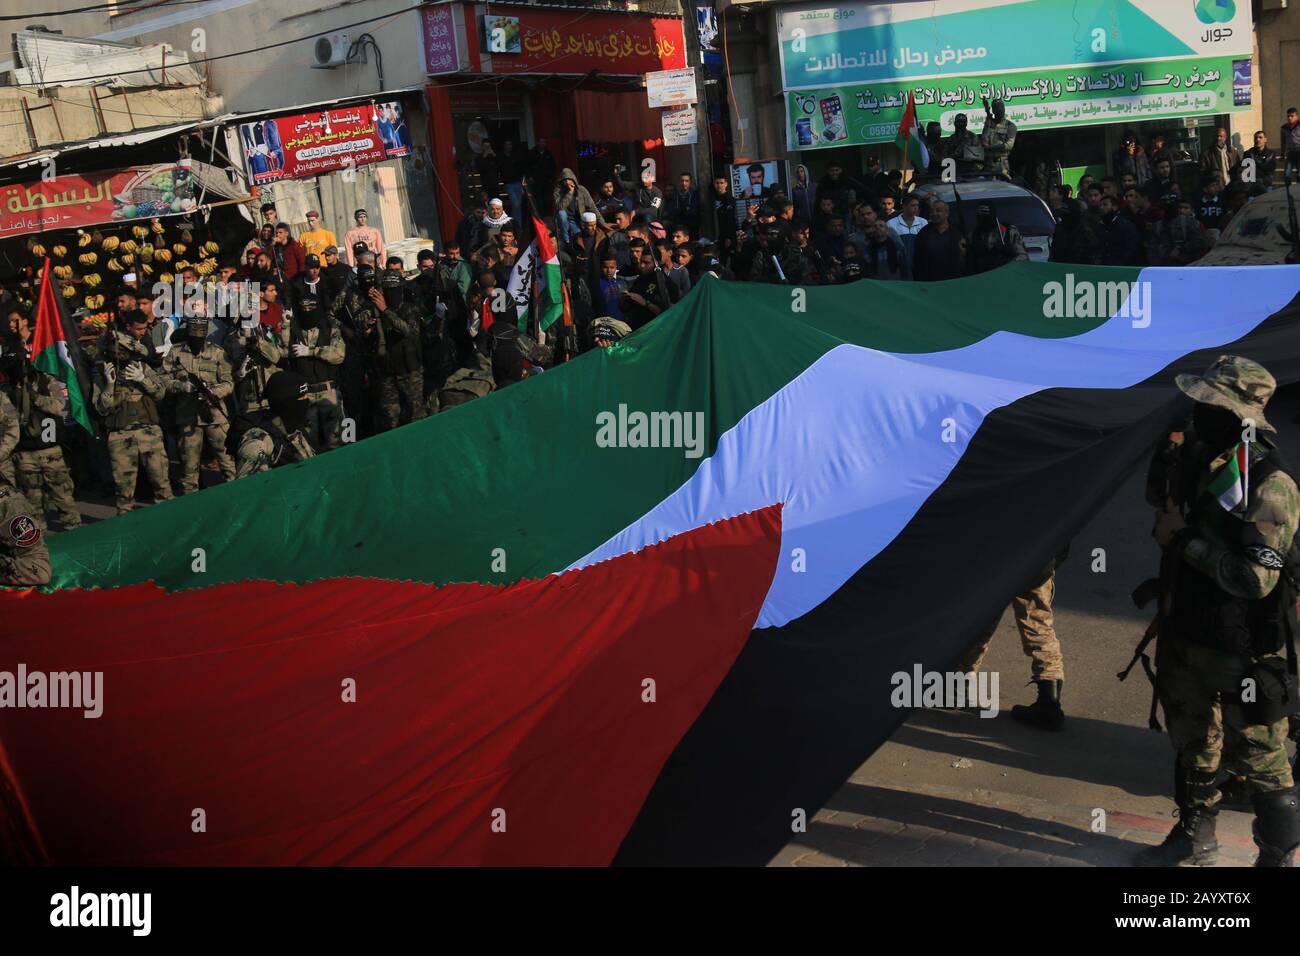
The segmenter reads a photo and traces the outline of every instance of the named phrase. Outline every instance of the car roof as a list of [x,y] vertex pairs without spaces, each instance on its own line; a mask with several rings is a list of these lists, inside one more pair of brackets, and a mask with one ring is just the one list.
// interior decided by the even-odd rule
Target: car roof
[[915,187],[915,192],[938,197],[946,201],[954,198],[954,185],[960,193],[963,200],[971,200],[1022,197],[1036,197],[1034,193],[1018,185],[995,179],[981,179],[954,183],[940,182],[922,182]]

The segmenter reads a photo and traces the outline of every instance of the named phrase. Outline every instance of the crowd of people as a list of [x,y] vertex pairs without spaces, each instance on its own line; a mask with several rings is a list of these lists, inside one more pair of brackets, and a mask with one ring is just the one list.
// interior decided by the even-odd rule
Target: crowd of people
[[[87,485],[113,495],[119,513],[135,508],[141,471],[153,501],[198,491],[203,475],[227,480],[320,453],[483,396],[591,349],[610,346],[671,308],[704,278],[796,285],[853,283],[861,280],[934,281],[981,273],[1029,256],[1016,225],[1000,221],[995,203],[947,203],[872,158],[858,171],[832,161],[819,179],[797,165],[788,192],[776,184],[735,195],[726,175],[701,186],[686,171],[661,186],[650,163],[634,181],[616,164],[583,183],[539,142],[516,158],[513,144],[484,145],[478,197],[443,247],[421,251],[414,265],[386,252],[384,237],[361,208],[341,243],[313,209],[297,236],[271,203],[263,205],[256,235],[204,278],[190,266],[175,275],[173,295],[161,296],[124,274],[108,330],[86,348],[91,385],[87,401],[102,427],[103,442],[74,428],[65,387],[29,363],[34,318],[30,302],[6,292],[0,302],[0,475],[27,495],[40,528],[53,516],[64,529],[78,526],[77,492]],[[1157,135],[1145,146],[1129,134],[1112,160],[1111,175],[1071,187],[1040,182],[1036,186],[1057,224],[1050,258],[1062,262],[1125,265],[1185,264],[1204,254],[1227,219],[1270,180],[1278,160],[1262,131],[1243,158],[1219,129],[1217,143],[1201,158],[1202,190],[1185,196],[1173,171],[1178,158]],[[528,306],[515,273],[538,222],[557,248],[571,313],[547,329],[515,320]],[[962,128],[946,139],[930,128],[932,174],[948,159],[1001,176],[1016,132],[995,100],[980,138]],[[1283,130],[1286,165],[1300,160],[1300,129],[1293,109]]]

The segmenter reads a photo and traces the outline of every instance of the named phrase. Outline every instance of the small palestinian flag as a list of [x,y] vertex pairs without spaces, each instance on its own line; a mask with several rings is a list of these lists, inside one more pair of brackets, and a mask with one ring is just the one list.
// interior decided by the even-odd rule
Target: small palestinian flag
[[923,138],[923,134],[918,122],[914,94],[909,90],[907,105],[900,123],[895,143],[910,163],[914,170],[923,171],[927,169],[929,164],[929,154]]
[[[671,309],[618,344],[381,437],[56,536],[50,543],[53,583],[40,591],[0,589],[0,620],[7,658],[36,672],[101,671],[109,702],[97,719],[0,706],[0,855],[82,865],[444,865],[765,864],[791,839],[791,808],[819,808],[909,715],[891,702],[891,674],[949,670],[983,629],[1147,459],[1164,426],[1187,408],[1174,376],[1202,372],[1223,353],[1264,361],[1282,386],[1300,381],[1300,266],[1126,269],[1026,261],[950,282],[808,287],[806,312],[792,312],[786,287],[704,279]],[[1174,322],[1135,323],[1125,296],[1058,318],[1044,314],[1047,286],[1141,284]],[[218,839],[190,839],[186,825],[198,793]],[[192,548],[202,546],[206,565],[196,574]]]
[[1221,467],[1210,482],[1209,489],[1224,509],[1229,511],[1244,509],[1249,491],[1248,479],[1249,459],[1249,444],[1243,441],[1236,446],[1227,462]]

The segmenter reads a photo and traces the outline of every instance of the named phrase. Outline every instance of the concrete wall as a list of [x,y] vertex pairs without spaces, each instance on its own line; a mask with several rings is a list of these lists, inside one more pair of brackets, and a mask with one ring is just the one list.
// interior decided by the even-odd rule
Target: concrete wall
[[[165,42],[193,57],[215,57],[273,43],[332,32],[354,22],[398,11],[406,11],[392,18],[346,29],[353,40],[366,31],[373,35],[383,53],[386,89],[419,84],[424,78],[419,16],[408,0],[211,0],[202,4],[147,9],[111,17],[104,12],[71,14],[33,22],[61,30],[66,35],[130,42],[140,41]],[[311,68],[313,41],[303,40],[274,50],[197,65],[198,70],[207,71],[210,88],[222,95],[227,111],[251,111],[376,92],[379,88],[373,51],[368,63],[321,70]],[[12,33],[29,25],[21,20],[3,23],[3,50],[9,54]],[[54,10],[88,6],[85,0],[46,0],[45,7]]]
[[1258,58],[1256,62],[1256,72],[1263,89],[1263,106],[1261,127],[1268,133],[1271,147],[1278,147],[1279,131],[1285,120],[1285,110],[1292,105],[1300,108],[1300,4],[1294,3],[1285,10],[1265,11],[1259,15],[1256,27]]

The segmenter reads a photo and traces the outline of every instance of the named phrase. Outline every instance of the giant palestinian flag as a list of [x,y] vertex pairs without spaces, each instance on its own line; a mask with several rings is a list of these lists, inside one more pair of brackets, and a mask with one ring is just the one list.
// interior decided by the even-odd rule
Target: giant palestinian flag
[[[52,538],[53,586],[0,594],[0,663],[12,695],[0,712],[0,839],[9,858],[66,863],[195,864],[462,864],[763,863],[789,839],[792,808],[816,809],[907,715],[890,704],[892,672],[949,668],[966,646],[1144,459],[1154,439],[1188,407],[1172,380],[1230,351],[1263,361],[1284,383],[1300,380],[1300,268],[1106,269],[1020,263],[977,277],[935,284],[879,283],[799,290],[705,281],[673,309],[628,339],[485,398],[316,458]],[[49,703],[57,672],[102,672],[101,714],[14,705],[19,665]]]

